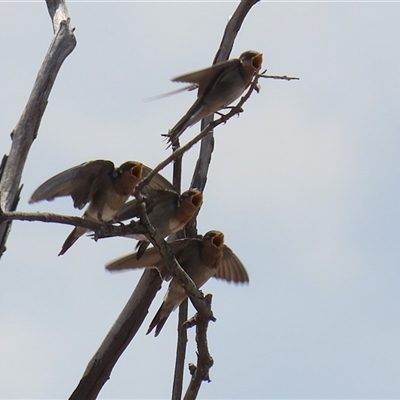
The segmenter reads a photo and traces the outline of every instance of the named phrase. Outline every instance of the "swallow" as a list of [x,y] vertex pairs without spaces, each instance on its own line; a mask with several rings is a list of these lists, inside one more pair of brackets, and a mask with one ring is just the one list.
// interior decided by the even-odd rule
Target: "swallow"
[[[146,206],[146,211],[150,222],[162,237],[166,237],[183,229],[201,207],[203,200],[203,193],[195,189],[190,189],[180,195],[174,190],[151,190],[146,196],[145,202]],[[138,216],[137,207],[138,209],[137,200],[135,199],[124,204],[117,215],[117,221],[123,221]],[[138,261],[146,250],[150,243],[144,235],[128,235],[139,240],[136,247],[137,253],[136,253]]]
[[[112,161],[104,160],[97,160],[87,162],[71,168],[56,175],[45,182],[35,190],[29,201],[30,204],[44,200],[51,201],[56,197],[71,196],[73,200],[73,206],[78,209],[82,209],[88,202],[89,204],[82,217],[88,220],[109,222],[114,220],[120,209],[132,194],[136,185],[140,180],[151,172],[150,168],[137,161],[127,161],[117,168]],[[82,227],[75,227],[65,241],[58,255],[63,255],[77,240],[81,236],[89,230]],[[158,173],[148,186],[153,189],[172,188],[172,184]]]
[[216,64],[208,68],[179,76],[172,79],[173,82],[183,82],[192,84],[186,88],[189,90],[193,89],[193,84],[198,87],[197,99],[187,112],[168,133],[170,143],[173,144],[185,130],[207,116],[220,110],[226,107],[238,98],[250,84],[253,77],[258,73],[261,68],[263,55],[256,51],[251,50],[242,53],[238,59],[231,59],[227,61]]
[[[229,282],[241,283],[250,282],[246,269],[238,258],[229,247],[224,244],[224,234],[218,231],[212,230],[205,234],[202,239],[190,238],[175,240],[169,244],[179,263],[196,285],[199,288],[212,277],[225,280]],[[156,248],[151,248],[146,251],[141,259],[137,261],[136,254],[129,255],[112,262],[106,265],[106,270],[113,271],[127,269],[144,268],[157,268],[162,279],[167,280],[171,279],[166,267],[165,262]],[[162,304],[151,323],[146,334],[149,334],[155,327],[155,337],[159,334],[170,314],[173,311],[180,305],[187,296],[186,292],[180,284],[177,278],[174,277],[170,283]]]

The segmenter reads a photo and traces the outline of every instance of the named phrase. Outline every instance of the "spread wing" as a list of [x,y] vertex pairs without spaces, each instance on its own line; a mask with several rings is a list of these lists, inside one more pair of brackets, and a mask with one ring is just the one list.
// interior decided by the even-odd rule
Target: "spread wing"
[[191,91],[197,89],[198,85],[196,84],[192,84],[175,90],[164,93],[145,99],[145,101],[151,101],[160,99],[177,94],[181,92],[187,91]]
[[118,213],[116,217],[115,216],[115,220],[119,221],[123,221],[134,218],[136,216],[138,216],[138,204],[136,198],[125,203]]
[[198,97],[200,97],[205,90],[212,84],[214,86],[218,81],[221,74],[229,71],[236,68],[240,62],[238,59],[233,59],[219,63],[207,68],[186,74],[178,76],[172,79],[173,82],[179,82],[190,83],[195,84],[199,86]]
[[[171,204],[176,206],[179,200],[179,196],[177,192],[170,190],[149,190],[146,195],[146,209],[148,214],[151,214],[156,207],[165,209],[169,209]],[[124,204],[124,205],[119,212],[116,218],[117,220],[122,221],[138,216],[138,208],[137,201],[138,200],[134,199]]]
[[154,268],[161,267],[162,263],[162,259],[159,251],[155,248],[151,248],[146,251],[142,257],[138,261],[136,258],[136,253],[130,254],[106,264],[106,269],[110,271],[117,271],[127,269],[145,268],[147,267]]
[[37,188],[30,198],[29,203],[33,203],[45,200],[50,201],[57,197],[67,196],[71,196],[74,202],[74,208],[82,209],[92,198],[94,193],[101,187],[110,183],[110,177],[114,169],[113,162],[106,160],[97,160],[87,162],[71,168],[56,175],[45,182]]
[[[175,190],[175,188],[172,183],[162,176],[161,174],[157,173],[152,179],[148,185],[144,188],[144,192],[145,194],[148,189],[149,188],[153,190],[161,190],[165,189],[170,190]],[[145,165],[143,165],[143,178],[147,176],[152,170],[151,168]]]
[[[106,269],[110,271],[118,271],[127,269],[148,268],[158,268],[160,275],[164,280],[168,280],[172,277],[168,273],[158,249],[153,247],[147,250],[138,261],[136,257],[136,253],[131,254],[106,264]],[[188,252],[195,251],[200,241],[197,239],[181,239],[170,243],[169,244],[177,259],[179,260],[183,252]]]
[[225,245],[224,244],[222,261],[217,270],[217,273],[213,276],[216,278],[225,280],[229,282],[242,283],[249,282],[249,278],[246,270],[244,266],[239,259],[233,252],[230,248]]

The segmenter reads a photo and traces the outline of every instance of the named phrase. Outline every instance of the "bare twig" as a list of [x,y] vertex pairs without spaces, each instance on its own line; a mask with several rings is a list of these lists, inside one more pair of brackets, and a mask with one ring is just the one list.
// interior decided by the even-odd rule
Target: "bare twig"
[[91,230],[95,232],[94,237],[96,239],[104,237],[119,236],[125,236],[131,234],[145,234],[146,231],[140,223],[133,221],[126,225],[121,223],[115,224],[108,222],[101,222],[84,219],[80,217],[62,215],[51,213],[37,213],[15,212],[2,212],[0,209],[0,222],[17,220],[22,221],[36,221],[50,223],[57,223],[83,227]]
[[259,77],[264,78],[270,79],[283,80],[291,81],[292,80],[298,80],[301,78],[297,77],[292,77],[284,75],[285,76],[267,75],[263,74],[259,74]]
[[[196,327],[197,358],[197,366],[191,364],[189,368],[192,376],[191,380],[185,395],[184,400],[191,400],[196,399],[202,382],[205,381],[210,382],[209,371],[213,364],[213,359],[210,354],[208,349],[207,332],[209,320],[199,313],[197,313],[194,319]],[[211,306],[212,295],[207,295],[205,298],[206,303]]]
[[[72,52],[76,44],[76,40],[70,27],[65,1],[61,0],[48,0],[47,3],[50,14],[53,20],[53,26],[55,34],[38,74],[31,93],[25,108],[18,122],[11,135],[12,139],[12,146],[4,168],[0,184],[0,208],[5,211],[11,211],[15,210],[18,202],[22,172],[31,146],[37,135],[41,120],[47,105],[49,95],[59,70],[66,57]],[[0,225],[0,258],[5,249],[6,239],[11,226],[9,221],[3,221]]]

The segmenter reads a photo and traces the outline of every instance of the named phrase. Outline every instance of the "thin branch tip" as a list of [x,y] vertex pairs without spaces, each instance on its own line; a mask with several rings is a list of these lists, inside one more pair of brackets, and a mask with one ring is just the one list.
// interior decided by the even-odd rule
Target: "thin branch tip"
[[260,78],[272,79],[281,80],[285,80],[289,81],[294,80],[300,80],[300,78],[298,77],[289,76],[285,75],[281,76],[279,75],[265,75],[264,73],[262,74],[256,75]]

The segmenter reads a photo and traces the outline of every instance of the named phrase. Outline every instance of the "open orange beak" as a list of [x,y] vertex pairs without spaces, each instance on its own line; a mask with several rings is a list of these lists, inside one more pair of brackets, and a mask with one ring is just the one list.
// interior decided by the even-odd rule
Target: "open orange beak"
[[202,204],[203,200],[203,196],[202,192],[200,192],[194,195],[193,195],[191,200],[193,205],[197,208],[199,208]]
[[221,233],[217,235],[212,239],[213,244],[219,248],[223,246],[224,244],[224,235]]
[[263,58],[263,54],[259,54],[253,57],[252,62],[252,64],[255,70],[258,71],[261,69],[262,65]]
[[140,163],[139,162],[136,166],[131,169],[131,174],[137,178],[140,179],[142,178],[143,169],[143,165]]

